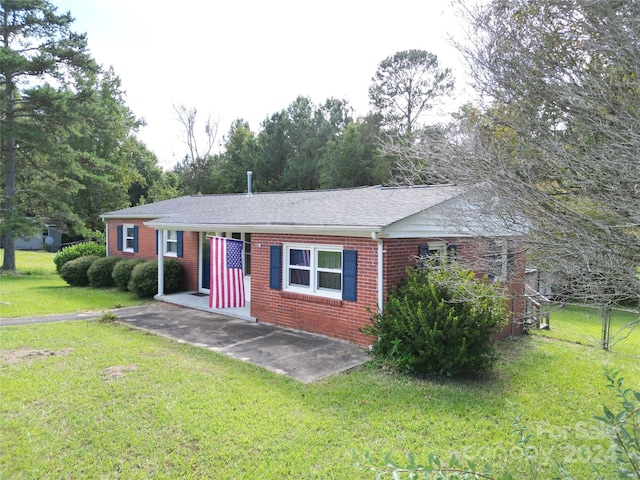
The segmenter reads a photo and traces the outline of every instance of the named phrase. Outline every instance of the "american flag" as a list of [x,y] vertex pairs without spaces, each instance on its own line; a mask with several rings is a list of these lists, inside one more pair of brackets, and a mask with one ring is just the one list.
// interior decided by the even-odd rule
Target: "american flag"
[[211,256],[209,308],[222,308],[241,307],[245,306],[244,274],[242,267],[242,258],[243,242],[239,240],[221,237],[210,237],[210,250]]

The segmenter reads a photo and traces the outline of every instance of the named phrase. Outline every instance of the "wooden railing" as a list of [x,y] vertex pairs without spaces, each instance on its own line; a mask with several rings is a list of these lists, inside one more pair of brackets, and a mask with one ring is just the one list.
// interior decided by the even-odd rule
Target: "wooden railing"
[[529,286],[525,285],[525,326],[541,329],[546,329],[550,328],[550,319],[551,301],[546,297]]

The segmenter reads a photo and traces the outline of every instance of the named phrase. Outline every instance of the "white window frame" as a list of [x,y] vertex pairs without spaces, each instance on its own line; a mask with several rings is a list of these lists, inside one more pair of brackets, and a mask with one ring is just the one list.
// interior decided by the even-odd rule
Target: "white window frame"
[[437,260],[441,264],[447,262],[447,242],[443,241],[438,241],[434,242],[428,242],[428,256],[429,260]]
[[[491,280],[496,283],[501,282],[506,282],[508,279],[509,247],[509,241],[502,239],[492,240],[490,244],[490,250],[493,244],[494,245],[498,254],[495,258],[490,258],[493,252],[489,252],[490,257],[489,264],[489,275],[494,277]],[[499,269],[499,275],[496,274]]]
[[[284,282],[283,291],[299,293],[337,299],[342,299],[342,289],[344,286],[344,247],[337,245],[295,244],[284,243],[283,246],[283,256]],[[337,252],[341,254],[341,264],[340,269],[324,269],[318,267],[318,251]],[[317,286],[317,278],[318,272],[323,272],[340,273],[341,290],[324,289]],[[310,267],[291,266],[289,263],[290,259],[290,251],[293,249],[310,250]],[[310,271],[310,283],[309,287],[305,287],[297,285],[291,285],[290,272],[291,267]]]
[[[127,252],[134,253],[135,251],[135,224],[123,224],[122,244],[122,248],[123,252]],[[128,236],[128,231],[129,229],[133,230],[131,236]],[[131,247],[128,246],[128,240],[131,240]]]
[[[171,257],[178,257],[178,235],[177,230],[163,230],[163,252],[164,256]],[[175,245],[175,251],[169,251],[169,244]],[[174,233],[174,238],[170,238],[170,233]]]

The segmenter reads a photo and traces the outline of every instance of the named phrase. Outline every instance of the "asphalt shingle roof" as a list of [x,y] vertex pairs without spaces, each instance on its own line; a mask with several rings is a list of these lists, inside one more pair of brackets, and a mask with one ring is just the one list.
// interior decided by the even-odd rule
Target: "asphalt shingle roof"
[[364,187],[348,189],[266,193],[219,195],[203,195],[187,196],[105,213],[104,218],[162,218],[149,224],[159,223],[185,227],[199,225],[296,226],[385,227],[462,194],[467,189],[463,186],[447,185],[400,187]]

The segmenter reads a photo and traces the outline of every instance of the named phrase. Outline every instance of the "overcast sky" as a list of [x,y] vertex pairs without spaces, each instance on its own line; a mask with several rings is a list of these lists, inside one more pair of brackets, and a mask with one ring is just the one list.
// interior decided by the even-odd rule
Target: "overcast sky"
[[[459,29],[459,22],[450,6],[451,0],[396,0],[392,2],[353,0],[296,1],[292,0],[182,0],[178,2],[159,2],[155,0],[51,0],[60,13],[70,11],[75,18],[74,31],[87,34],[91,53],[105,67],[112,66],[123,82],[127,104],[138,118],[144,118],[147,123],[138,136],[157,155],[160,166],[168,170],[187,153],[182,132],[172,105],[196,107],[202,120],[209,114],[219,121],[218,144],[235,118],[244,118],[256,133],[266,117],[285,108],[299,95],[309,96],[316,105],[331,97],[348,99],[357,116],[368,113],[368,89],[379,62],[400,50],[423,49],[438,55],[442,66],[452,68],[457,78],[462,78],[463,69],[456,50],[448,43],[448,36]],[[458,89],[464,91],[464,81],[458,80]]]

